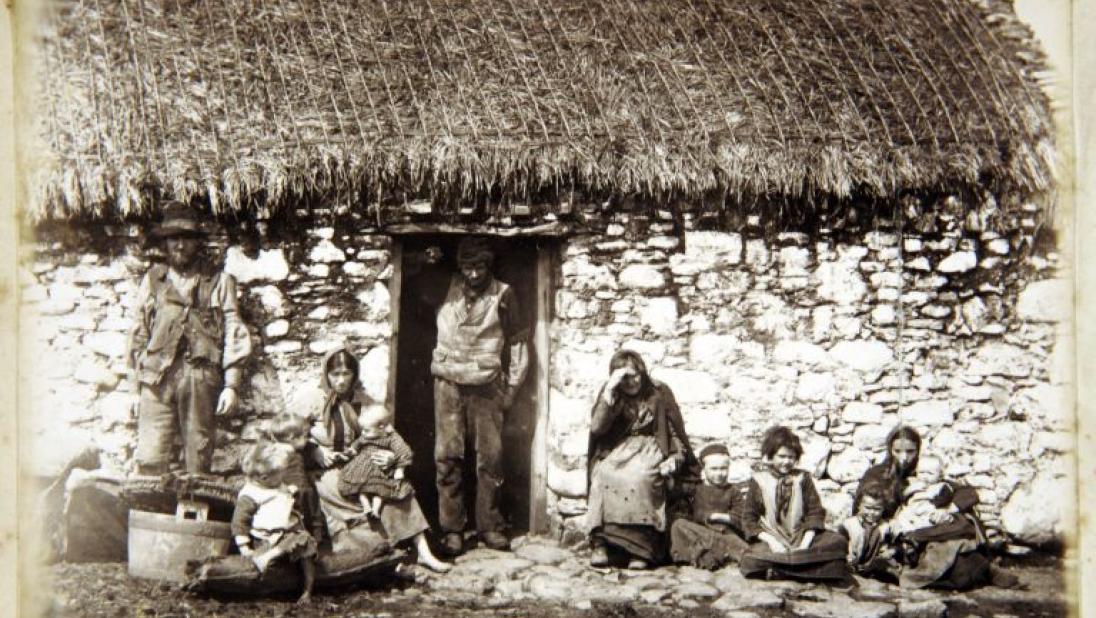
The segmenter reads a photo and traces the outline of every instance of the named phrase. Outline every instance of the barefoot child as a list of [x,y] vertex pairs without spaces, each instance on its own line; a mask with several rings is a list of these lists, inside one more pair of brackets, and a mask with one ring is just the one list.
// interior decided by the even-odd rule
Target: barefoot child
[[847,580],[845,539],[824,529],[825,512],[810,475],[794,467],[803,451],[799,438],[789,428],[778,426],[765,431],[761,451],[765,469],[756,472],[750,482],[748,497],[743,512],[742,526],[747,540],[757,541],[740,560],[740,569],[746,577],[786,578],[804,580]]
[[271,562],[282,558],[300,562],[304,579],[304,589],[297,603],[309,602],[315,576],[316,540],[305,530],[295,509],[297,488],[284,483],[286,474],[295,453],[289,445],[264,441],[257,444],[244,457],[243,468],[248,479],[238,495],[231,526],[235,541],[242,555],[251,559],[261,573],[265,573]]
[[730,458],[728,449],[723,444],[709,444],[700,450],[698,457],[702,465],[702,485],[697,487],[693,496],[693,510],[691,519],[676,519],[671,528],[671,556],[675,562],[691,564],[700,568],[717,569],[729,562],[737,562],[749,545],[741,538],[739,523],[734,515],[741,500],[738,496],[739,490],[727,483]]
[[[410,448],[393,429],[386,409],[381,406],[372,406],[362,410],[359,420],[361,432],[345,453],[351,458],[340,472],[339,491],[347,499],[358,498],[367,516],[378,517],[384,501],[403,500],[412,494],[413,489],[405,477],[405,468],[411,464],[413,454]],[[374,454],[379,451],[387,451],[395,454],[395,459],[389,467],[383,468],[374,462]]]

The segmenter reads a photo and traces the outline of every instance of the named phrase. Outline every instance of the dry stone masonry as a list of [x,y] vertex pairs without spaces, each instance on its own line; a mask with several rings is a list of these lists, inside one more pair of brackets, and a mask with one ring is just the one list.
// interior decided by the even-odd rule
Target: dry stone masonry
[[[948,472],[978,487],[984,521],[1020,541],[1042,543],[1060,539],[1067,523],[1059,509],[1045,508],[1047,497],[1071,495],[1068,474],[1073,447],[1068,336],[1072,288],[1054,253],[1032,251],[1028,239],[977,231],[942,215],[941,232],[898,234],[892,230],[808,234],[708,231],[691,217],[637,222],[627,213],[616,213],[607,224],[556,243],[547,451],[548,510],[557,536],[581,529],[586,495],[588,416],[612,352],[622,347],[638,350],[679,400],[692,443],[724,441],[734,454],[733,477],[747,478],[764,428],[779,422],[796,429],[807,449],[800,465],[814,474],[832,519],[847,514],[855,482],[881,456],[887,432],[899,422],[916,426],[926,438],[926,450],[944,459]],[[21,270],[24,344],[23,396],[34,401],[35,416],[23,420],[36,474],[50,475],[84,445],[96,445],[118,470],[130,469],[136,436],[135,395],[123,361],[133,298],[149,259],[133,226],[103,227],[77,243],[45,234],[26,250]],[[344,341],[363,358],[363,378],[370,395],[384,399],[388,382],[393,241],[382,235],[316,227],[292,241],[271,241],[255,252],[216,237],[211,251],[240,282],[241,306],[260,353],[251,360],[240,412],[219,422],[216,472],[237,473],[240,452],[256,438],[257,423],[282,409],[304,411],[316,402],[318,357]]]

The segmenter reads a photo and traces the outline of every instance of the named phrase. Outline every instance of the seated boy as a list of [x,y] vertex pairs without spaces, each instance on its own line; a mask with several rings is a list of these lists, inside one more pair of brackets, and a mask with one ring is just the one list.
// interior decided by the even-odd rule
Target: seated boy
[[742,539],[735,514],[740,500],[740,488],[727,483],[730,458],[728,449],[723,444],[709,444],[700,450],[698,458],[702,465],[702,484],[696,488],[693,498],[693,511],[690,519],[677,519],[671,527],[671,556],[676,563],[688,563],[701,568],[716,569],[730,562],[737,562],[743,552],[748,548],[748,544]]
[[856,514],[844,520],[836,532],[848,540],[848,551],[846,561],[850,571],[860,575],[895,581],[898,566],[894,556],[894,549],[886,543],[893,540],[889,525],[882,522],[888,495],[885,487],[878,483],[870,483],[864,487]]

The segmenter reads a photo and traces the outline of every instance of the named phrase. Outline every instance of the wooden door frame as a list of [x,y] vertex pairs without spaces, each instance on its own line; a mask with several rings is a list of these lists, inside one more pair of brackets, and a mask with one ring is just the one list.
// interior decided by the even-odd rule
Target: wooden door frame
[[[550,389],[550,329],[552,302],[554,292],[553,269],[555,248],[554,243],[536,243],[536,313],[532,344],[536,360],[535,383],[535,419],[531,443],[529,485],[529,519],[527,523],[530,533],[542,533],[548,531],[547,500],[547,436]],[[411,230],[391,230],[390,262],[393,268],[388,287],[390,294],[390,323],[391,329],[387,399],[392,413],[396,408],[400,321],[402,289],[404,237],[411,235],[434,234],[483,234],[483,230],[465,230],[448,226],[433,226],[417,225]],[[492,234],[504,238],[527,237],[534,241],[540,239],[551,240],[556,234]]]

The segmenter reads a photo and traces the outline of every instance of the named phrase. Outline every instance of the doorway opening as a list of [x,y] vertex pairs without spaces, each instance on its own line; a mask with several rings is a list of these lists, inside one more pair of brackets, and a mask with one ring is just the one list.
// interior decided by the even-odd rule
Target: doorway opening
[[[529,369],[511,407],[505,414],[502,440],[504,480],[499,500],[511,534],[522,534],[539,527],[544,509],[543,444],[547,412],[547,316],[551,284],[549,263],[555,244],[549,239],[527,237],[515,238],[490,238],[495,257],[491,270],[495,278],[513,287],[522,323],[528,327]],[[441,263],[428,268],[456,274],[456,250],[462,234],[424,234],[397,236],[399,290],[393,297],[397,317],[393,368],[396,376],[392,388],[396,429],[416,454],[407,474],[423,510],[432,527],[438,528],[438,506],[434,459],[435,425],[433,380],[429,367],[437,337],[436,310],[426,299],[443,297],[448,277],[429,276],[411,264],[430,247],[441,248]],[[470,456],[465,459],[464,488],[469,528],[474,528],[475,458]],[[469,443],[466,453],[474,453]]]

